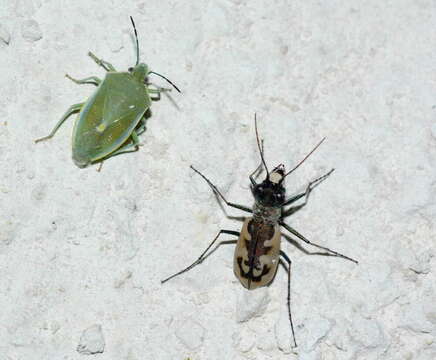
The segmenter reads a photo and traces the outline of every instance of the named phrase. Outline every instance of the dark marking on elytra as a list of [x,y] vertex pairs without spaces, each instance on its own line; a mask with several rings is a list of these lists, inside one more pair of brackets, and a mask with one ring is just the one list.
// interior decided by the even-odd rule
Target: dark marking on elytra
[[[253,254],[254,257],[257,258],[263,255],[268,255],[272,248],[272,246],[265,246],[265,242],[270,240],[274,237],[275,230],[273,225],[262,223],[256,223],[253,219],[248,222],[247,229],[251,236],[251,241],[244,239],[247,250],[250,258],[250,254]],[[255,249],[251,248],[255,245]]]
[[[260,262],[258,258],[255,258],[253,264],[254,269],[258,271],[262,270],[261,269],[260,266]],[[248,260],[244,260],[244,265],[245,265],[249,267],[250,265],[250,261]]]
[[[242,277],[254,282],[260,282],[262,279],[262,277],[270,272],[270,267],[266,265],[263,265],[262,271],[260,275],[256,276],[253,273],[253,269],[251,268],[246,272],[243,270],[242,265],[242,257],[238,257],[237,260],[238,265],[240,270],[240,273]],[[245,265],[249,265],[247,261],[244,262]]]

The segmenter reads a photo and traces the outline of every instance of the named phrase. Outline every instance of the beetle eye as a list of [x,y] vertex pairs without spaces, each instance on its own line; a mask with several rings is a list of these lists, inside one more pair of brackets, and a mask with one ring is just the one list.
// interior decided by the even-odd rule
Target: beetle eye
[[133,67],[131,67],[127,69],[129,70],[127,71],[132,72],[133,71]]

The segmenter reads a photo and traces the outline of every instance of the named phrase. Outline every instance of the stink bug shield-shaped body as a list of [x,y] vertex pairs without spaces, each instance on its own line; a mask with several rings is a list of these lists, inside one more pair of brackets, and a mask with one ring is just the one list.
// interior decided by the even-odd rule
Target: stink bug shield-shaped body
[[[77,166],[82,167],[108,158],[121,153],[137,150],[139,145],[138,135],[145,131],[146,113],[150,107],[152,100],[159,100],[161,93],[170,89],[161,88],[151,89],[147,78],[151,74],[155,74],[164,78],[180,92],[178,88],[165,77],[155,72],[149,70],[147,65],[139,62],[139,48],[136,28],[132,18],[131,19],[135,33],[137,49],[137,64],[126,72],[117,72],[114,66],[89,52],[90,57],[107,71],[105,78],[102,80],[94,76],[79,80],[66,75],[70,79],[78,84],[93,84],[98,87],[86,102],[72,105],[63,116],[49,135],[34,141],[38,142],[51,138],[67,118],[74,113],[80,112],[75,123],[72,138],[72,157]],[[150,94],[156,94],[153,99]]]
[[[75,163],[80,167],[84,167],[91,163],[115,154],[116,150],[124,151],[133,145],[138,145],[137,133],[135,129],[144,116],[145,112],[151,105],[151,99],[140,79],[129,73],[114,72],[108,73],[95,92],[84,104],[80,111],[79,119],[75,123],[72,139],[73,158]],[[122,147],[128,139],[132,141]]]
[[[244,287],[250,290],[270,284],[274,278],[280,261],[287,265],[288,279],[288,295],[287,300],[288,314],[295,346],[296,346],[290,303],[290,287],[291,259],[280,249],[281,235],[281,226],[293,235],[308,244],[323,250],[332,255],[344,258],[356,263],[357,261],[330,249],[311,242],[292,227],[285,223],[284,219],[306,205],[312,189],[329,176],[335,170],[333,169],[324,175],[310,182],[303,192],[287,198],[284,183],[285,178],[302,164],[320,145],[324,139],[301,161],[286,174],[284,165],[279,165],[269,172],[263,154],[263,146],[261,147],[257,130],[257,122],[255,118],[256,137],[261,158],[261,165],[249,176],[251,192],[254,198],[254,206],[251,208],[227,201],[218,189],[207,177],[191,166],[191,168],[207,182],[215,194],[219,197],[229,206],[251,213],[251,217],[246,218],[240,232],[231,230],[220,230],[218,234],[196,261],[186,268],[162,281],[163,283],[189,270],[203,261],[207,256],[209,251],[221,234],[227,234],[237,236],[236,246],[234,256],[234,273]],[[258,184],[253,176],[263,165],[267,174],[265,180]],[[290,206],[299,200],[304,198],[303,202],[298,205]]]

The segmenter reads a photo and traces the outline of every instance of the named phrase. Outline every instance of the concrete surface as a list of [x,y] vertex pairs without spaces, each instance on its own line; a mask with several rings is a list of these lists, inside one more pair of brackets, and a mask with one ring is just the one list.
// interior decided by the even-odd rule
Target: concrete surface
[[[4,0],[0,2],[0,223],[0,359],[169,359],[173,360],[256,359],[344,360],[349,359],[436,359],[435,230],[436,196],[436,3],[430,0],[364,1],[228,1],[96,1]],[[233,246],[221,246],[202,265],[162,286],[159,281],[194,261],[221,228],[239,230],[241,222],[226,217],[206,183],[188,168],[191,163],[210,177],[231,201],[251,205],[248,175],[259,162],[252,120],[257,111],[268,164],[296,164],[324,135],[328,139],[312,157],[286,181],[289,194],[303,190],[308,181],[335,167],[335,173],[314,191],[307,206],[287,221],[312,240],[360,260],[359,265],[337,258],[317,255],[316,249],[283,240],[283,248],[293,260],[292,303],[298,349],[290,349],[291,339],[286,306],[286,272],[281,268],[270,288],[246,292],[232,274]],[[104,72],[86,55],[89,50],[123,70],[135,63],[135,49],[129,15],[134,16],[139,34],[141,60],[176,83],[184,93],[171,95],[177,107],[166,97],[155,104],[140,151],[106,161],[100,174],[95,166],[79,170],[71,160],[72,117],[51,141],[35,144],[33,140],[47,134],[68,107],[87,98],[94,90],[92,85],[76,85],[64,77],[104,76]],[[90,339],[97,342],[95,356],[79,351],[89,329],[99,329]],[[241,212],[227,208],[228,216],[242,216]]]

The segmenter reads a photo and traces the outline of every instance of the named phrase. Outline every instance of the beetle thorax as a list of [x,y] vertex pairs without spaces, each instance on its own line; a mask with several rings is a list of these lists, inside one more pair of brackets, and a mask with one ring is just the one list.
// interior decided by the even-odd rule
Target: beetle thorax
[[256,201],[253,208],[253,217],[257,222],[261,222],[269,224],[274,224],[278,222],[281,216],[281,208],[267,206],[263,206],[263,205]]

